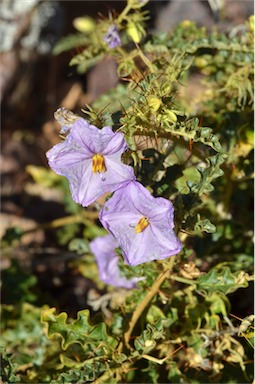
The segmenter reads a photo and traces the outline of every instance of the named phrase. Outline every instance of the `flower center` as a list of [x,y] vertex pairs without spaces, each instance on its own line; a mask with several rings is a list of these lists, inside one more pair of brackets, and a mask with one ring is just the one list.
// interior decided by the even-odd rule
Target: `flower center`
[[106,168],[104,159],[103,155],[99,154],[95,154],[92,158],[92,172],[97,173],[101,173],[106,172]]
[[149,223],[149,221],[147,217],[142,217],[139,221],[135,227],[135,231],[137,234],[141,232],[147,227],[148,227]]

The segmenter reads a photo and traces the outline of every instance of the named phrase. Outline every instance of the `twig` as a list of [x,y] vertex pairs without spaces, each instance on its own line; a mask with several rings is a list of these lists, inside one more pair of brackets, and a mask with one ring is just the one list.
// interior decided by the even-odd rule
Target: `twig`
[[156,363],[160,365],[163,365],[167,359],[168,359],[173,355],[179,351],[179,350],[183,348],[183,345],[181,345],[181,346],[177,348],[177,349],[172,352],[171,351],[168,355],[161,359],[156,358],[152,356],[146,354],[142,355],[142,358],[144,358],[148,360]]
[[[162,284],[169,276],[175,260],[175,256],[172,256],[170,260],[170,264],[168,269],[160,274],[158,278],[144,298],[134,312],[130,322],[129,324],[129,328],[125,334],[124,333],[124,338],[125,344],[130,350],[129,340],[133,330],[139,318],[149,303],[157,292],[160,287]],[[122,348],[124,346],[121,346],[121,350]]]

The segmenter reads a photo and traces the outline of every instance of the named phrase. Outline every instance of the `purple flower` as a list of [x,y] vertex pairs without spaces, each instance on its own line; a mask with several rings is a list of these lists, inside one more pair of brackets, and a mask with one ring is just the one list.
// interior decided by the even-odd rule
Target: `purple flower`
[[81,118],[74,122],[66,139],[61,143],[56,145],[48,151],[46,155],[49,161],[49,165],[57,174],[65,176],[69,181],[71,191],[73,200],[82,205],[87,206],[95,201],[103,194],[107,192],[113,192],[131,180],[135,179],[133,168],[122,163],[121,160],[121,155],[127,147],[124,137],[122,133],[114,133],[110,127],[104,127],[101,130],[90,124],[85,120]]
[[103,225],[117,240],[123,252],[124,258],[127,264],[134,266],[146,262],[158,259],[163,259],[181,252],[182,244],[173,231],[174,225],[173,221],[174,213],[174,209],[172,203],[168,200],[164,198],[156,198],[151,195],[148,190],[139,183],[132,180],[129,184],[115,192],[112,198],[107,201],[100,213],[99,218]]
[[118,31],[117,27],[113,24],[111,25],[110,25],[106,34],[104,37],[104,41],[108,44],[109,48],[114,48],[118,46],[121,46],[121,40]]
[[145,278],[133,278],[129,280],[124,277],[121,277],[118,266],[119,257],[114,250],[119,246],[113,236],[109,234],[105,236],[96,238],[90,243],[90,247],[95,256],[98,266],[100,279],[105,283],[115,286],[124,288],[131,289],[136,287],[136,283]]

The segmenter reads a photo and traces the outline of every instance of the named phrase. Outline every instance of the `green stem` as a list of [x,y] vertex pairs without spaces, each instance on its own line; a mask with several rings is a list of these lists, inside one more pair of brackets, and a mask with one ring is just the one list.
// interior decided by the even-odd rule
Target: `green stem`
[[154,73],[154,68],[151,62],[150,61],[144,54],[138,45],[136,43],[136,47],[138,51],[138,53],[140,57],[145,64],[150,69],[151,73]]
[[131,8],[130,4],[127,4],[123,11],[122,11],[118,17],[117,21],[121,24],[121,23],[131,9]]

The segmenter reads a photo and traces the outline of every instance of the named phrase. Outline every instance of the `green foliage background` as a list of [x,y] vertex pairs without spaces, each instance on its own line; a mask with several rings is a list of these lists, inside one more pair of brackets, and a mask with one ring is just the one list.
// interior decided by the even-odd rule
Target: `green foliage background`
[[[55,48],[55,55],[78,46],[83,48],[72,60],[70,65],[76,65],[79,72],[84,72],[106,57],[114,57],[120,81],[116,88],[98,98],[93,105],[84,107],[85,117],[98,127],[109,124],[123,132],[130,148],[122,160],[134,166],[137,177],[155,196],[162,196],[172,201],[175,208],[175,228],[184,245],[182,252],[176,257],[131,268],[120,262],[120,269],[125,276],[146,276],[145,280],[138,283],[138,289],[129,291],[104,285],[99,279],[94,259],[89,250],[89,241],[105,233],[98,223],[96,215],[78,206],[71,201],[66,181],[49,170],[32,166],[27,169],[36,183],[64,191],[67,217],[50,225],[57,228],[59,244],[78,254],[70,265],[87,278],[93,280],[102,294],[89,302],[92,313],[87,309],[81,310],[73,320],[64,312],[58,314],[55,308],[45,305],[40,307],[41,293],[37,289],[36,276],[26,275],[14,261],[3,274],[4,289],[11,292],[8,304],[2,304],[2,382],[61,383],[115,383],[119,382],[188,383],[222,382],[227,383],[248,383],[252,381],[253,315],[245,312],[242,318],[236,316],[236,302],[231,299],[237,290],[242,290],[242,296],[249,299],[253,268],[253,216],[251,210],[253,198],[253,19],[248,20],[241,32],[231,37],[218,31],[208,32],[189,21],[183,21],[171,34],[161,33],[154,36],[146,36],[145,23],[149,16],[138,1],[130,0],[122,13],[114,16],[114,21],[120,32],[123,45],[114,49],[108,47],[103,39],[111,20],[97,22],[82,17],[76,25],[80,33],[64,38]],[[3,248],[14,247],[23,234],[17,227],[7,231],[2,243]],[[190,81],[195,74],[200,76],[200,96],[195,105],[189,94]]]

